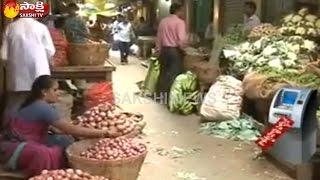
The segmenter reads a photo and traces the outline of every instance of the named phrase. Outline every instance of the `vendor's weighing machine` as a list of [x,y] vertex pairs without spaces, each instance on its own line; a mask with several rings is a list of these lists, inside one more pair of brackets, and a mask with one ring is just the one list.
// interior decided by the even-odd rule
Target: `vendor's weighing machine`
[[[310,167],[312,157],[316,153],[317,139],[317,132],[318,126],[316,114],[318,106],[317,99],[317,91],[315,90],[298,88],[283,88],[277,92],[272,102],[269,113],[269,123],[274,124],[277,122],[280,116],[286,116],[290,118],[294,121],[293,127],[281,137],[277,141],[274,145],[268,152],[273,158],[282,163],[287,163],[296,166],[296,178],[306,180],[311,179],[312,175],[312,171],[306,175],[306,167]],[[303,167],[305,168],[298,168]]]

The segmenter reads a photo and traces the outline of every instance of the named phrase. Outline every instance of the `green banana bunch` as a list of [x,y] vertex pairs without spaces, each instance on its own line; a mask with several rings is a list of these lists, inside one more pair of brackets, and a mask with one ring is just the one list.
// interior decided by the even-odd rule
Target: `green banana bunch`
[[195,75],[191,72],[190,71],[185,73],[178,76],[175,80],[171,88],[170,94],[169,105],[169,111],[172,112],[177,112],[186,115],[191,114],[194,110],[197,105],[197,100],[199,93],[199,91],[197,91],[197,79]]

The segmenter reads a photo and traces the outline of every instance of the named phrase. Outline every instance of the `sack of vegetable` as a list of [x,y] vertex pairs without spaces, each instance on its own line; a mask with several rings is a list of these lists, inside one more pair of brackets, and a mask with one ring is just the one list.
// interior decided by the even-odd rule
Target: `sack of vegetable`
[[90,86],[84,93],[84,104],[86,108],[90,108],[98,105],[99,104],[107,102],[108,103],[114,104],[115,102],[114,96],[112,83],[110,82],[105,82],[101,83],[95,83]]
[[195,75],[191,72],[189,71],[185,73],[178,76],[177,77],[172,85],[170,92],[169,99],[169,110],[172,112],[177,112],[182,114],[185,115],[191,114],[195,109],[198,102],[197,103],[199,93],[197,90],[197,79]]
[[150,94],[152,94],[156,92],[156,88],[158,81],[158,80],[160,73],[160,65],[158,59],[154,57],[151,57],[150,60],[150,64],[147,75],[142,88],[143,93]]
[[184,69],[187,71],[192,71],[193,68],[199,63],[207,61],[209,56],[205,53],[195,48],[189,47],[185,49],[186,54],[183,61],[184,61]]
[[207,121],[224,121],[240,117],[240,110],[241,110],[243,90],[241,85],[241,81],[238,80],[231,76],[219,76],[216,83],[212,85],[209,91],[205,97],[203,102],[201,106],[200,113],[203,119]]
[[209,89],[211,85],[215,83],[217,79],[217,78],[220,74],[220,70],[219,66],[215,66],[205,61],[201,61],[203,62],[199,62],[193,66],[191,72],[193,72],[197,77],[199,84],[200,88],[200,92],[203,92]]
[[262,75],[256,72],[252,72],[248,74],[247,74],[244,79],[242,83],[242,87],[244,91],[245,96],[249,99],[255,100],[256,99],[272,99],[275,94],[279,89],[284,87],[290,85],[290,83],[284,80],[264,75]]

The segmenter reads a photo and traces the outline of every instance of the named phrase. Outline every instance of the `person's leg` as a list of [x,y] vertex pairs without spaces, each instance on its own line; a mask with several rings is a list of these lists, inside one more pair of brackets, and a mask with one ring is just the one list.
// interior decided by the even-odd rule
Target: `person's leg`
[[124,42],[119,42],[119,47],[120,53],[121,63],[125,62],[124,61],[124,50],[125,52],[124,47]]
[[128,57],[130,54],[130,47],[131,43],[127,42],[126,41],[124,46],[125,48],[125,53],[124,60],[127,64],[128,62]]
[[177,76],[181,74],[183,71],[183,59],[182,54],[178,49],[174,49],[172,48],[168,54],[169,54],[169,58],[168,56],[169,61],[166,68],[166,88],[167,98],[169,98],[171,87]]
[[74,140],[71,136],[63,135],[49,135],[48,138],[48,146],[58,146],[64,149],[65,149],[74,142]]
[[160,54],[159,60],[160,66],[160,71],[159,78],[157,86],[157,95],[156,93],[157,98],[162,98],[162,100],[167,96],[168,86],[167,88],[168,71],[167,73],[168,67],[167,69],[169,61],[168,56],[168,50],[164,49],[163,49]]

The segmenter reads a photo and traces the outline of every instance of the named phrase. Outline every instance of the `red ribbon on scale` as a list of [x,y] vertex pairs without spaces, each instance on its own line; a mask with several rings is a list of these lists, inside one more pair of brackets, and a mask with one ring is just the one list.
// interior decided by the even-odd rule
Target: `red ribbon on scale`
[[278,139],[288,131],[293,126],[294,122],[293,120],[288,117],[284,116],[283,116],[278,119],[278,120],[271,128],[264,132],[262,136],[255,142],[261,149],[265,151],[272,147]]

